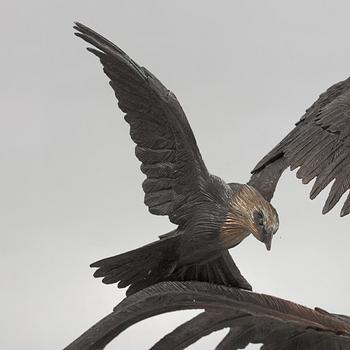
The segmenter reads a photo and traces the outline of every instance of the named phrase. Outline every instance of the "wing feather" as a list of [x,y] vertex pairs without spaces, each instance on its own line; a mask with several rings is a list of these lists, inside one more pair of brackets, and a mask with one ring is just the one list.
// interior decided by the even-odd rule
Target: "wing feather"
[[174,224],[185,225],[188,218],[188,214],[184,207],[193,207],[192,202],[197,200],[204,188],[206,183],[210,181],[210,176],[201,157],[197,144],[190,126],[184,113],[174,94],[163,86],[159,80],[145,68],[137,65],[128,55],[115,45],[97,33],[80,23],[76,23],[77,36],[78,36],[95,47],[87,49],[100,59],[105,73],[109,78],[120,108],[126,114],[125,119],[130,124],[130,136],[136,144],[135,153],[137,158],[142,162],[141,170],[147,177],[143,184],[145,195],[145,203],[148,207],[150,212],[157,215],[167,215]]
[[350,185],[350,179],[349,175],[350,171],[349,169],[347,169],[346,174],[341,174],[337,176],[335,181],[332,186],[330,193],[326,201],[324,206],[323,211],[324,214],[328,212],[334,207],[345,192],[349,189]]
[[[281,174],[288,166],[293,170],[299,168],[296,175],[305,184],[316,178],[309,197],[313,199],[333,181],[334,181],[323,209],[324,214],[331,210],[350,187],[350,166],[349,162],[350,156],[350,78],[334,85],[321,95],[317,101],[309,108],[290,133],[270,152],[261,160],[253,170],[249,183],[257,188],[269,201],[272,197]],[[350,211],[348,197],[341,212],[341,216],[347,215]]]
[[339,215],[343,216],[348,215],[350,212],[350,194],[349,194],[341,210],[341,214]]
[[333,155],[333,150],[336,144],[336,140],[333,138],[328,136],[328,140],[320,145],[315,146],[314,150],[309,153],[307,160],[301,165],[296,174],[297,177],[302,180],[304,184],[308,183],[317,175],[319,170],[318,167],[322,164],[328,164],[327,158],[331,158],[332,153]]
[[314,184],[310,193],[310,198],[313,199],[333,180],[335,179],[336,175],[343,171],[345,161],[346,161],[347,154],[342,154],[341,156],[336,159],[324,169],[323,169],[321,174],[317,176],[317,178]]

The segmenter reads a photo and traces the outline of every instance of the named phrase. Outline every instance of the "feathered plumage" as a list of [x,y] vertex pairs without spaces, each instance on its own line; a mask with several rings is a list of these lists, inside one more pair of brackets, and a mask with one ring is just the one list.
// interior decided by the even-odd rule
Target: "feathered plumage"
[[87,49],[99,58],[117,98],[120,109],[126,113],[125,120],[130,124],[130,136],[136,144],[135,154],[141,162],[141,170],[146,176],[143,186],[145,194],[145,202],[151,213],[158,215],[168,215],[170,221],[179,226],[176,230],[161,240],[135,250],[96,262],[92,266],[98,268],[95,277],[103,277],[104,283],[114,283],[119,281],[118,287],[130,285],[129,294],[157,282],[167,280],[198,280],[251,289],[250,285],[245,281],[228,253],[227,249],[240,243],[251,232],[270,249],[271,239],[278,226],[278,217],[276,212],[268,202],[253,188],[247,185],[228,184],[218,177],[209,173],[203,161],[189,123],[175,95],[161,84],[159,80],[145,68],[138,65],[117,46],[82,24],[77,23],[75,27],[78,36],[95,47]]
[[[224,286],[252,289],[240,273],[227,249],[238,244],[251,233],[270,249],[272,236],[278,230],[278,215],[270,203],[280,177],[287,167],[299,168],[297,175],[306,183],[316,178],[310,197],[315,197],[331,182],[335,179],[323,210],[324,214],[333,208],[350,186],[350,78],[331,87],[312,105],[290,133],[267,155],[258,163],[248,184],[225,183],[222,179],[209,173],[203,161],[189,123],[175,95],[161,84],[159,80],[145,68],[138,65],[117,46],[82,24],[77,23],[75,27],[78,36],[95,47],[87,49],[99,58],[117,98],[119,107],[126,114],[125,119],[129,124],[131,138],[136,144],[135,154],[141,162],[141,170],[146,176],[143,186],[145,202],[152,214],[165,215],[178,227],[173,231],[160,236],[159,240],[138,249],[95,262],[91,266],[96,268],[95,277],[102,277],[104,283],[117,283],[120,288],[129,287],[127,294],[133,294],[118,305],[114,312],[102,320],[66,349],[101,349],[125,328],[147,317],[174,310],[197,308],[206,310],[161,339],[152,349],[182,349],[215,330],[229,327],[229,332],[216,349],[240,349],[251,343],[263,343],[263,350],[335,350],[350,349],[350,317],[330,314],[321,309],[312,310],[282,299]],[[341,210],[342,217],[350,212],[350,195]]]
[[[145,68],[138,65],[121,49],[84,25],[77,23],[75,27],[78,36],[95,47],[87,49],[99,58],[117,98],[120,109],[126,113],[125,120],[130,124],[130,136],[136,144],[135,154],[141,162],[141,170],[146,176],[143,186],[146,204],[150,212],[157,215],[167,215],[172,223],[178,225],[177,229],[166,238],[142,248],[96,262],[91,266],[99,268],[95,274],[106,283],[120,282],[119,287],[130,285],[129,293],[159,281],[179,279],[184,280],[198,280],[226,284],[247,287],[246,281],[241,284],[225,277],[216,261],[232,247],[238,244],[251,233],[270,250],[272,237],[278,228],[278,214],[269,202],[272,197],[281,174],[289,166],[293,169],[299,167],[297,175],[306,183],[316,178],[310,198],[317,196],[331,181],[335,180],[323,210],[328,213],[350,187],[350,78],[331,87],[309,108],[293,130],[266,156],[258,163],[248,184],[228,184],[208,171],[204,163],[189,123],[175,95]],[[340,215],[347,215],[350,211],[350,197],[347,198]],[[235,267],[239,281],[243,281],[232,260],[229,264],[232,271]]]
[[[323,209],[323,214],[327,213],[336,205],[343,195],[350,187],[350,78],[349,78],[334,85],[321,95],[317,101],[311,106],[297,123],[295,127],[281,142],[258,163],[253,170],[249,184],[253,186],[263,194],[267,200],[271,200],[279,179],[284,170],[289,166],[292,170],[299,168],[296,175],[305,184],[316,178],[309,197],[313,199],[334,180],[330,191]],[[350,213],[350,195],[348,195],[341,210],[341,217]]]

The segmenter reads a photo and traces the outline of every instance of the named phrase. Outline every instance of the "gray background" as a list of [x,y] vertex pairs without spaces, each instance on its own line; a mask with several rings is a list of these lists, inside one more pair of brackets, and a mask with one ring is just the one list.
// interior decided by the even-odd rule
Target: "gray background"
[[[1,328],[0,347],[4,349],[58,349],[65,346],[112,309],[125,293],[93,278],[89,263],[103,257],[123,252],[149,242],[173,228],[166,218],[151,216],[143,205],[142,178],[128,130],[98,61],[84,49],[86,45],[73,36],[72,22],[78,19],[114,41],[138,62],[148,68],[173,90],[184,107],[209,170],[229,181],[245,182],[256,162],[280,140],[321,92],[350,73],[350,30],[348,1],[199,1],[42,1],[0,2],[1,57],[0,74],[1,106],[0,152],[1,170],[0,195],[1,217]],[[288,171],[281,180],[273,204],[278,208],[281,223],[270,253],[251,236],[231,252],[243,273],[257,291],[276,295],[310,306],[321,306],[332,311],[350,314],[349,296],[349,217],[339,219],[340,206],[326,216],[320,215],[326,192],[314,201],[308,199],[309,186],[304,186]],[[117,349],[145,349],[164,333],[195,312],[183,312],[155,318],[130,329],[109,347]],[[222,333],[204,339],[192,349],[211,349]]]

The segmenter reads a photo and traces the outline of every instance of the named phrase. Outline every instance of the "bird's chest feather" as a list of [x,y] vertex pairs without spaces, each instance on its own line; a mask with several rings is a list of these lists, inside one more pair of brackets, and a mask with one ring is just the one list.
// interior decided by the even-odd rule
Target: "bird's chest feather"
[[220,231],[220,240],[224,246],[226,248],[230,248],[238,244],[250,234],[250,233],[244,226],[240,224],[240,222],[233,219],[234,218],[229,218],[227,219],[226,219]]

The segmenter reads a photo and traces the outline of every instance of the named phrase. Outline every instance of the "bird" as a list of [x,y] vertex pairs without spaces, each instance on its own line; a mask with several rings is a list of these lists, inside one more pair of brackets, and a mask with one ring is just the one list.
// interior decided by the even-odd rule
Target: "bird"
[[[227,183],[219,177],[210,173],[204,163],[188,120],[175,95],[160,82],[150,71],[139,65],[117,46],[96,32],[77,21],[74,27],[76,35],[92,46],[86,49],[98,57],[114,91],[120,110],[126,114],[125,119],[130,126],[130,138],[136,143],[135,155],[141,162],[141,171],[147,176],[142,185],[145,194],[144,201],[151,214],[168,216],[171,223],[177,226],[173,231],[160,235],[158,240],[139,248],[94,262],[90,266],[97,269],[93,275],[106,284],[118,283],[119,288],[128,287],[125,295],[130,295],[153,284],[165,281],[199,281],[252,290],[251,284],[241,275],[228,250],[238,245],[251,234],[270,250],[273,237],[279,227],[278,213],[271,203],[278,182],[282,174],[289,166],[293,169],[300,167],[297,174],[306,183],[317,177],[311,193],[312,199],[325,188],[327,184],[336,178],[322,213],[327,213],[350,187],[350,79],[346,80],[331,87],[308,109],[289,134],[256,165],[248,182],[244,184],[236,183]],[[350,201],[349,196],[341,212],[342,217],[350,212]]]

